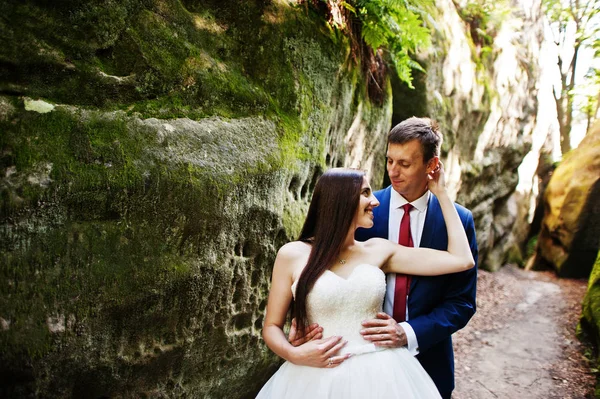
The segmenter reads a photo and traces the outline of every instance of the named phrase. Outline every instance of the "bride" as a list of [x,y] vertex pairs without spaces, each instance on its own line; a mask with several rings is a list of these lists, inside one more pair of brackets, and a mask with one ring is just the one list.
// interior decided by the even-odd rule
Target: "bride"
[[[373,208],[379,205],[363,172],[351,169],[330,169],[318,180],[300,238],[281,247],[276,257],[262,336],[270,349],[286,361],[260,391],[257,398],[440,398],[439,394],[430,377],[406,348],[387,349],[374,346],[360,335],[361,322],[381,312],[385,289],[385,273],[391,272],[427,276],[446,274],[467,270],[475,265],[464,229],[455,208],[446,191],[443,167],[427,176],[429,189],[438,197],[448,231],[448,251],[440,251],[424,248],[404,247],[381,238],[373,238],[365,242],[354,241],[354,233],[357,228],[369,228],[373,226]],[[318,323],[322,328],[324,339],[313,340],[299,346],[290,345],[283,331],[287,313],[292,301],[296,327],[301,334],[309,329],[310,323]]]

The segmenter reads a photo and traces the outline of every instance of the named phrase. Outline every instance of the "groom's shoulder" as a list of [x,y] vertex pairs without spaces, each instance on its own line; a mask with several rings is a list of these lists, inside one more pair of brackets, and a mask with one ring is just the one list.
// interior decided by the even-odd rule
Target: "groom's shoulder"
[[388,198],[390,195],[391,185],[389,186],[373,192],[373,193],[378,200],[381,201],[387,195]]
[[[472,215],[472,213],[469,209],[462,205],[458,203],[454,202],[454,205],[458,213],[461,217],[465,217],[471,215]],[[432,197],[436,202],[439,207],[439,201],[436,196],[432,193],[431,192]]]
[[455,202],[454,204],[456,209],[459,214],[469,215],[471,212],[469,209],[462,205]]

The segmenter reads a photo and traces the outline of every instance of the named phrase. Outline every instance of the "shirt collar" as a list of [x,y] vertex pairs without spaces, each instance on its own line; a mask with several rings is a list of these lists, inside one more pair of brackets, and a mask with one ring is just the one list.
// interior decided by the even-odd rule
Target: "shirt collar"
[[[390,205],[390,209],[396,209],[401,207],[409,202],[399,193],[397,193],[392,187],[391,192]],[[424,212],[427,209],[430,193],[428,189],[422,196],[415,200],[410,203],[415,208],[420,212]]]

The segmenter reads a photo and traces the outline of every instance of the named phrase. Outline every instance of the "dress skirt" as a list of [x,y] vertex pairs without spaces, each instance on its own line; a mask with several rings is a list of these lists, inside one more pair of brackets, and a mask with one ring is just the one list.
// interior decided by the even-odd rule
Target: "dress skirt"
[[339,399],[356,398],[377,398],[386,399],[403,398],[407,399],[428,398],[441,398],[436,386],[417,360],[405,348],[390,349],[380,350],[351,357],[335,368],[318,368],[296,365],[286,361],[260,391],[257,398],[264,399],[296,398],[300,399],[323,398]]

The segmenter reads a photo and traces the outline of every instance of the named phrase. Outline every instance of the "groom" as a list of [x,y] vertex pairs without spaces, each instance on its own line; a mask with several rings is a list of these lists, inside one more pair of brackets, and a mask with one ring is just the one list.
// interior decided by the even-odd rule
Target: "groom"
[[[454,359],[451,334],[464,327],[475,312],[477,272],[476,266],[468,271],[448,275],[425,277],[389,274],[387,278],[387,286],[383,312],[379,313],[376,319],[365,321],[361,332],[365,339],[383,347],[406,347],[419,361],[431,377],[444,399],[450,399],[454,386]],[[440,149],[442,138],[436,123],[430,119],[412,117],[395,126],[388,135],[387,170],[391,183],[387,188],[374,193],[381,204],[374,209],[374,226],[370,229],[358,229],[356,239],[362,241],[375,237],[386,238],[403,245],[425,247],[441,250],[447,250],[447,232],[438,199],[427,190],[428,174],[438,167]],[[460,205],[455,205],[466,232],[476,264],[478,254],[472,213]],[[305,335],[299,335],[293,319],[288,339],[295,347],[311,340],[322,338],[323,329],[317,325],[311,325]],[[338,343],[342,337],[329,337],[322,343],[325,350]]]
[[[477,271],[476,267],[468,271],[447,275],[428,277],[397,275],[391,274],[387,276],[387,287],[383,313],[379,313],[376,319],[364,321],[362,332],[364,338],[382,347],[397,347],[406,346],[417,358],[433,380],[443,398],[450,398],[454,387],[454,359],[451,334],[464,327],[475,312]],[[412,117],[395,126],[388,135],[387,170],[392,185],[374,193],[381,205],[374,209],[374,228],[357,230],[356,239],[362,241],[375,237],[386,238],[403,245],[447,250],[447,234],[444,219],[437,199],[427,188],[428,174],[439,166],[439,154],[442,138],[436,122],[428,118],[418,118]],[[478,254],[472,213],[460,205],[455,205],[465,229],[476,264]]]

